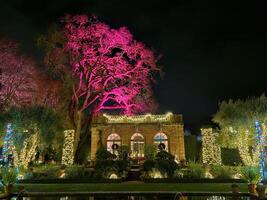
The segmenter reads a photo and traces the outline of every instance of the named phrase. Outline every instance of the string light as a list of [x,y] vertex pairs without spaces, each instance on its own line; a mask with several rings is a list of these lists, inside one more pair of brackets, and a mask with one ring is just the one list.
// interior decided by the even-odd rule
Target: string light
[[[23,146],[19,159],[19,164],[23,166],[27,167],[31,160],[33,160],[34,157],[36,153],[36,149],[38,144],[38,135],[37,133],[25,139],[23,145]],[[29,147],[30,149],[27,152],[27,150]]]
[[124,115],[113,115],[103,114],[103,115],[107,120],[108,123],[138,123],[155,122],[171,122],[173,119],[173,113],[169,112],[164,115],[154,115],[147,113],[149,114],[143,115],[128,116]]
[[262,130],[261,125],[262,124],[258,121],[255,122],[256,134],[256,147],[258,147],[259,151],[259,160],[260,170],[262,177],[263,180],[265,177],[264,173],[265,169],[265,144],[266,146],[265,135],[264,137]]
[[62,160],[62,164],[67,165],[72,165],[74,161],[74,157],[73,153],[74,153],[73,149],[74,145],[74,130],[65,130],[64,133],[64,142],[63,147]]
[[221,150],[220,146],[216,143],[216,138],[218,135],[218,134],[213,132],[212,129],[213,128],[204,128],[206,129],[201,129],[202,139],[202,153],[203,163],[208,164],[221,165],[222,162],[221,157]]
[[7,126],[6,133],[5,137],[4,142],[2,153],[3,164],[8,166],[11,165],[16,165],[17,163],[17,156],[13,140],[12,127],[11,123],[8,123]]

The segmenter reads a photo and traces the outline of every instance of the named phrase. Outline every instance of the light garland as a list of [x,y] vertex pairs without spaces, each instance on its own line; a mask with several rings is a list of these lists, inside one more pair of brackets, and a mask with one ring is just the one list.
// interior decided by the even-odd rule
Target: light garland
[[[36,149],[38,144],[38,135],[36,132],[35,134],[24,140],[23,146],[19,159],[19,164],[23,166],[27,167],[31,160],[33,160],[34,157],[36,153]],[[29,148],[30,148],[28,152],[27,149]]]
[[[2,154],[3,164],[8,166],[11,165],[17,165],[17,153],[15,149],[15,146],[13,140],[12,130],[11,123],[8,123],[7,126],[6,133],[4,141],[4,145],[3,147]],[[13,159],[13,164],[12,162]]]
[[142,115],[129,116],[123,115],[111,115],[103,114],[103,115],[107,120],[108,123],[139,123],[156,122],[171,122],[173,118],[174,114],[170,112],[163,115],[154,115],[150,114]]
[[266,143],[265,136],[264,137],[262,130],[261,125],[262,124],[258,121],[255,122],[256,134],[256,146],[259,150],[259,160],[260,170],[262,177],[263,180],[265,177],[265,154],[266,156],[265,147]]
[[221,156],[221,149],[219,145],[217,144],[216,143],[216,138],[218,135],[218,134],[213,132],[212,129],[213,128],[204,128],[206,129],[201,129],[202,139],[202,155],[203,163],[208,164],[222,165],[220,164],[222,163]]
[[65,130],[64,133],[64,142],[63,147],[62,160],[62,164],[67,165],[72,165],[74,162],[74,149],[73,151],[74,145],[74,130]]
[[244,134],[241,134],[240,139],[237,143],[237,147],[239,152],[240,157],[244,165],[249,166],[254,166],[258,165],[259,152],[259,148],[256,146],[254,149],[254,150],[253,154],[250,154],[249,149],[249,132],[247,131],[245,131]]

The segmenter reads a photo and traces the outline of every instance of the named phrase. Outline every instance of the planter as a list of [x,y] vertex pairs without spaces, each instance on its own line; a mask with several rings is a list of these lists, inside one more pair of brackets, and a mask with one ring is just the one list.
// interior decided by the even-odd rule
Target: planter
[[249,185],[248,183],[248,190],[250,194],[256,194],[257,193],[256,190],[257,185],[255,184],[250,183]]
[[4,186],[5,194],[6,192],[9,196],[12,192],[13,186],[12,184],[7,184],[9,185]]

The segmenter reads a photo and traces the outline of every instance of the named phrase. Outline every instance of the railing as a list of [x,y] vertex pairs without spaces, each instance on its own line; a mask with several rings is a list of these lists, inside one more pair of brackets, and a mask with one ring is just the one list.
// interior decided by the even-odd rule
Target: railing
[[73,197],[77,196],[88,197],[109,197],[113,196],[116,197],[131,196],[135,197],[146,196],[165,196],[169,198],[167,199],[179,200],[179,198],[184,197],[209,197],[212,199],[226,199],[226,197],[249,197],[249,193],[241,193],[235,194],[228,192],[187,192],[165,191],[145,191],[143,192],[135,191],[111,192],[113,191],[106,192],[100,191],[102,192],[31,192],[19,193],[21,194],[15,193],[13,194],[8,196],[4,196],[0,197],[0,199],[10,199],[13,197],[63,197],[61,198],[68,197]]

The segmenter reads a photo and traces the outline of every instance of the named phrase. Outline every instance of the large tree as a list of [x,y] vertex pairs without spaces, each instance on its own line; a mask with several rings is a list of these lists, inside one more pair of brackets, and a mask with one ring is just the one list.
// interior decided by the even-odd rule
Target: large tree
[[[59,101],[59,94],[60,84],[38,68],[32,58],[24,55],[20,51],[17,43],[5,38],[0,38],[0,130],[4,128],[8,122],[12,122],[15,126],[13,128],[16,133],[14,136],[21,136],[16,146],[17,150],[21,148],[25,150],[22,157],[27,157],[27,163],[31,160],[34,155],[38,140],[39,141],[50,141],[60,135],[55,135],[57,131],[56,127],[60,127],[57,122],[59,122],[59,118],[55,111]],[[32,142],[33,138],[35,138],[32,144],[28,143],[30,150],[26,151],[24,142],[28,140],[28,141]],[[25,156],[28,152],[32,152],[29,156]]]
[[118,29],[112,29],[107,24],[100,22],[97,18],[84,15],[67,16],[62,19],[63,25],[63,29],[40,39],[41,43],[45,45],[47,51],[46,58],[46,62],[52,69],[53,75],[60,78],[65,82],[72,83],[67,86],[72,91],[70,99],[69,114],[75,128],[75,136],[74,151],[77,159],[81,145],[88,134],[91,121],[93,116],[100,112],[110,110],[130,115],[136,113],[141,113],[154,110],[156,105],[153,99],[151,83],[155,81],[154,75],[160,71],[156,63],[156,58],[152,50],[148,49],[144,44],[135,40],[132,35],[126,27],[122,27]]
[[36,105],[43,105],[55,107],[58,101],[59,83],[53,80],[48,76],[38,70],[34,61],[31,57],[26,56],[20,53],[18,46],[18,44],[12,41],[5,38],[0,38],[0,108],[5,111],[13,106],[18,107]]
[[[253,165],[257,163],[258,155],[256,154],[255,135],[255,122],[258,121],[261,123],[264,135],[267,136],[267,98],[265,95],[259,97],[255,97],[244,100],[236,100],[238,101],[229,100],[228,102],[224,101],[220,103],[218,112],[214,116],[212,120],[220,126],[220,133],[218,141],[223,147],[230,148],[238,148],[241,158],[246,165]],[[250,150],[252,149],[255,151],[254,153]]]

